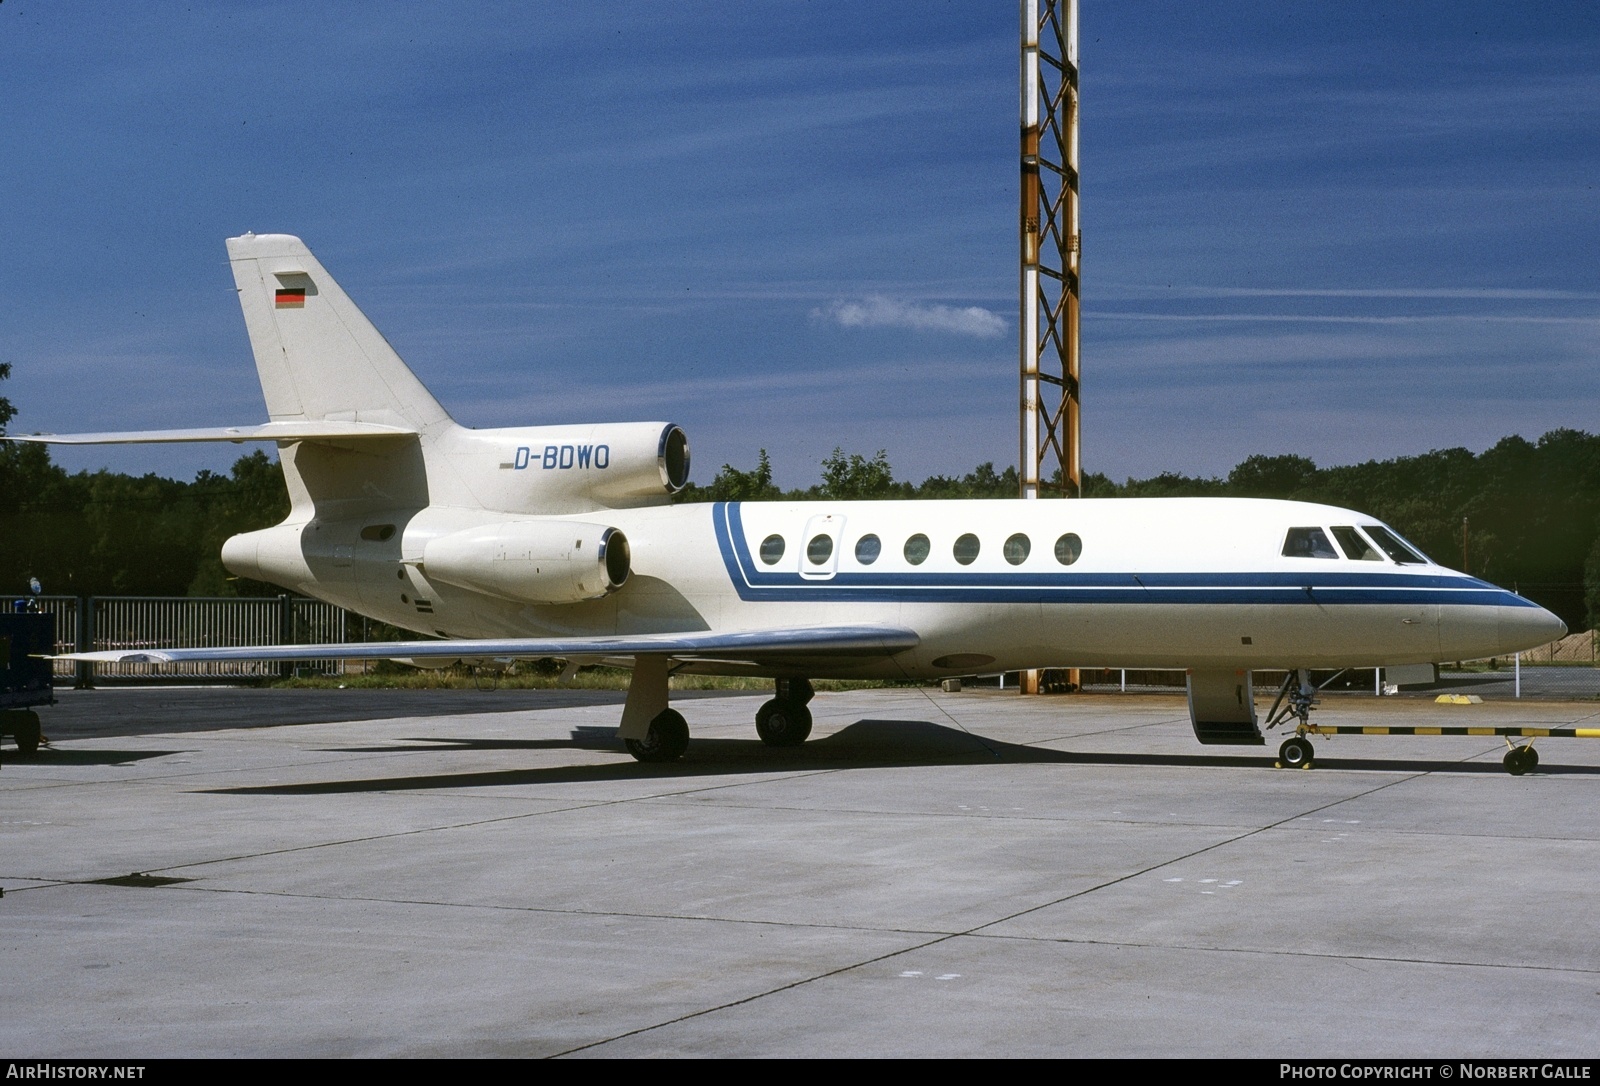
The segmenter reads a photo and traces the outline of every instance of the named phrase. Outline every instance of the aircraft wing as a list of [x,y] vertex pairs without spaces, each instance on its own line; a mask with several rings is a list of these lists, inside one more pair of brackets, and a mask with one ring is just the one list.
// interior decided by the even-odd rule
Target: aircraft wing
[[6,435],[5,440],[36,443],[72,445],[212,442],[374,439],[416,436],[416,430],[374,423],[307,420],[275,422],[234,427],[214,427],[166,430],[69,434]]
[[722,632],[697,632],[587,637],[473,639],[243,647],[146,648],[63,654],[52,659],[109,663],[176,663],[202,661],[283,661],[313,659],[597,659],[662,655],[676,659],[751,662],[798,656],[886,657],[918,646],[920,638],[906,627],[883,625],[843,625]]

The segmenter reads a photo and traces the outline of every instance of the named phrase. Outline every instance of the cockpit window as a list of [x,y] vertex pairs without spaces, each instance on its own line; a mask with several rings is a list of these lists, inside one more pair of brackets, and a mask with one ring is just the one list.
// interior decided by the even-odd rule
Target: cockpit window
[[1400,564],[1426,564],[1428,560],[1389,529],[1379,525],[1362,525],[1362,529],[1391,559]]
[[1382,561],[1383,557],[1375,547],[1352,526],[1334,526],[1331,530],[1346,557],[1354,560],[1375,561]]
[[1295,527],[1289,529],[1281,552],[1283,556],[1301,558],[1315,558],[1336,559],[1340,556],[1321,527]]

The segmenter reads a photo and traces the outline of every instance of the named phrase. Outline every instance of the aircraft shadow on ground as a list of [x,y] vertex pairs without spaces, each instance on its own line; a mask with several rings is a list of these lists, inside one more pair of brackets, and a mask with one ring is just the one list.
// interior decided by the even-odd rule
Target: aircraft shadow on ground
[[[794,748],[770,748],[756,739],[695,739],[681,762],[663,765],[640,764],[630,759],[597,764],[453,773],[439,773],[203,790],[214,795],[309,795],[690,778],[756,773],[997,763],[1122,767],[1231,768],[1270,769],[1276,756],[1270,747],[1186,754],[1150,754],[1067,751],[1009,743],[926,721],[863,719],[827,736]],[[613,728],[576,728],[568,740],[489,740],[417,737],[382,746],[328,748],[332,751],[405,754],[557,749],[623,751]],[[1318,758],[1315,771],[1362,770],[1414,773],[1504,773],[1498,761]],[[1600,775],[1600,767],[1548,765],[1534,771],[1539,774]]]
[[194,752],[182,750],[141,750],[137,751],[73,749],[52,746],[42,747],[35,755],[25,756],[9,750],[0,755],[0,764],[7,766],[20,766],[73,767],[130,765],[147,760]]

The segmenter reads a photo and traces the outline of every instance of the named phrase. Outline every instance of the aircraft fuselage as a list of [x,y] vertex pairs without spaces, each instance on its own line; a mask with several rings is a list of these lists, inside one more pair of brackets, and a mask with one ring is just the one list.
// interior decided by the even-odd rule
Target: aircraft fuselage
[[[1073,501],[912,501],[721,503],[596,510],[555,517],[518,517],[440,506],[289,523],[231,541],[223,556],[234,573],[265,579],[419,632],[456,638],[593,636],[891,621],[919,631],[921,645],[887,660],[792,661],[784,670],[813,676],[932,677],[1044,667],[1265,668],[1383,666],[1492,656],[1562,632],[1558,619],[1518,595],[1427,561],[1399,564],[1373,547],[1366,559],[1284,555],[1290,530],[1380,527],[1370,516],[1328,506],[1250,499],[1117,499]],[[428,555],[438,540],[477,529],[531,524],[553,531],[603,525],[626,535],[632,567],[622,587],[586,600],[545,604],[442,582],[430,574]],[[697,670],[749,671],[750,665],[701,663]],[[573,560],[553,553],[546,564]]]

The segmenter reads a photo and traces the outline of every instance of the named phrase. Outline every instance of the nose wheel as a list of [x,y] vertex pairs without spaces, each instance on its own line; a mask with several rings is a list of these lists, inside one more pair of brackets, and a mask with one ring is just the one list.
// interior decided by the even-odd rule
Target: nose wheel
[[1311,769],[1314,764],[1314,749],[1310,740],[1299,734],[1286,740],[1281,744],[1276,768],[1286,768]]

